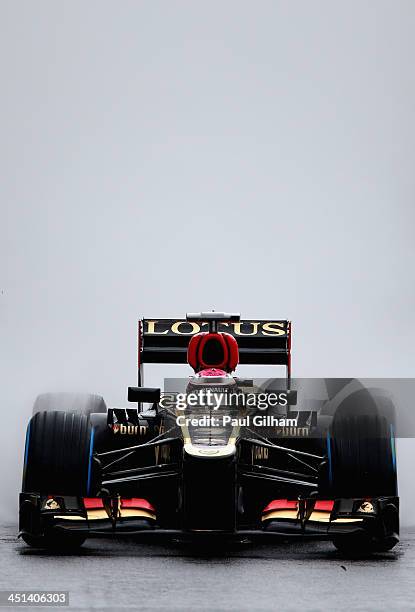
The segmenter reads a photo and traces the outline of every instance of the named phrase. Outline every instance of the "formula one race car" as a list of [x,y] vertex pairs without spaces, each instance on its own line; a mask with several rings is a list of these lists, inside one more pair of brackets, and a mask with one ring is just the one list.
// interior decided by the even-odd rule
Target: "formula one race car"
[[[100,395],[42,394],[37,398],[27,430],[24,458],[23,484],[20,496],[20,536],[30,546],[59,549],[76,547],[92,536],[133,534],[145,538],[161,537],[184,541],[207,538],[246,540],[267,539],[283,535],[328,537],[341,552],[360,553],[390,550],[399,540],[399,507],[393,425],[377,397],[361,387],[351,393],[338,392],[334,410],[302,411],[291,378],[291,322],[283,320],[240,320],[240,315],[212,312],[188,314],[185,320],[140,320],[138,335],[138,386],[128,388],[128,400],[134,407],[108,408]],[[163,390],[143,387],[143,363],[187,363],[194,372],[184,382],[184,392],[173,386]],[[264,386],[234,375],[238,364],[284,365],[287,375]],[[302,417],[304,427],[297,427]]]

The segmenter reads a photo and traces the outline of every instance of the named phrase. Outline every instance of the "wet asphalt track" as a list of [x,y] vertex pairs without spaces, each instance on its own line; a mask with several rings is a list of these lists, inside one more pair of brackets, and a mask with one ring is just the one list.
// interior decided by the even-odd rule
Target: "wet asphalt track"
[[282,541],[277,544],[235,547],[231,551],[192,549],[180,545],[138,544],[131,539],[103,540],[88,540],[80,554],[55,556],[28,548],[15,538],[16,527],[9,526],[1,529],[0,589],[33,589],[70,590],[70,610],[122,610],[129,609],[150,610],[207,611],[248,610],[252,611],[273,610],[349,610],[355,612],[362,610],[415,610],[415,529],[404,532],[401,543],[395,552],[384,554],[368,560],[352,560],[341,558],[327,542],[304,542]]

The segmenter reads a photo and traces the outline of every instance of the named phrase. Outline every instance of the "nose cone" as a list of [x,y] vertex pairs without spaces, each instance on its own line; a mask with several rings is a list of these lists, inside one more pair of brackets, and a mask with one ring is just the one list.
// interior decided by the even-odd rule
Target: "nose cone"
[[183,458],[183,525],[185,529],[194,530],[233,531],[236,525],[236,452],[235,443],[222,446],[204,446],[185,444]]
[[194,457],[202,459],[218,459],[222,458],[231,457],[236,454],[236,447],[234,443],[229,443],[225,445],[221,446],[211,446],[195,444],[189,442],[184,445],[184,459],[186,459],[186,456],[190,457]]

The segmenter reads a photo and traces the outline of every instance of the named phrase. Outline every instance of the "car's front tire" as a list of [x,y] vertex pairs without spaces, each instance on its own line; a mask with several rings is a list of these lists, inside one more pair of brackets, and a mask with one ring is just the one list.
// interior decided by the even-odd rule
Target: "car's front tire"
[[39,412],[32,417],[29,423],[27,431],[23,480],[23,492],[30,493],[61,495],[87,496],[93,494],[93,432],[87,415],[62,412]]
[[397,497],[397,485],[395,443],[392,429],[384,416],[376,414],[350,414],[344,413],[335,416],[327,435],[328,475],[328,491],[332,498],[381,497]]
[[[95,472],[93,459],[94,435],[88,416],[78,413],[56,412],[38,412],[31,418],[27,429],[22,489],[23,493],[44,497],[52,495],[58,497],[72,496],[79,497],[93,496],[97,494]],[[42,525],[40,507],[22,506],[20,512],[20,531],[23,539],[29,546],[57,550],[68,550],[75,549],[82,545],[85,538],[79,534],[54,530],[44,526],[37,530],[32,525]]]
[[330,499],[346,498],[381,499],[386,500],[379,504],[378,515],[375,523],[368,523],[366,530],[361,533],[336,535],[333,539],[334,546],[341,552],[348,555],[360,555],[391,550],[399,540],[399,510],[397,500],[397,482],[394,431],[386,417],[375,412],[363,414],[356,410],[350,411],[338,411],[335,415],[332,423],[327,432],[327,460],[321,484],[321,493]]

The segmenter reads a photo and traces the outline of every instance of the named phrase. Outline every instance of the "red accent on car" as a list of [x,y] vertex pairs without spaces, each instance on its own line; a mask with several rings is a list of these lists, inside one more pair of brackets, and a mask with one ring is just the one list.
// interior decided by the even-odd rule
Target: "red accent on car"
[[103,500],[100,498],[83,498],[84,504],[87,509],[103,508]]
[[314,509],[317,510],[331,512],[333,508],[334,504],[334,500],[317,500],[315,504]]
[[[277,500],[273,500],[264,508],[263,513],[278,510],[297,509],[298,505],[298,501],[292,501],[285,499],[281,499]],[[334,504],[334,500],[317,500],[315,503],[314,510],[331,512],[333,508]]]
[[[155,512],[155,510],[151,503],[144,499],[140,498],[121,498],[121,508],[138,508]],[[102,498],[83,498],[84,504],[86,509],[95,509],[104,507]]]
[[230,334],[223,332],[218,333],[200,332],[192,337],[189,342],[187,356],[187,360],[190,366],[197,372],[204,369],[215,368],[224,370],[229,373],[235,369],[239,361],[239,355],[238,344],[235,338]]
[[121,498],[121,508],[138,508],[155,512],[155,509],[151,503],[144,499],[138,498]]
[[292,501],[285,499],[281,499],[277,500],[273,500],[264,508],[263,513],[277,510],[296,509],[297,509],[298,505],[298,501]]

